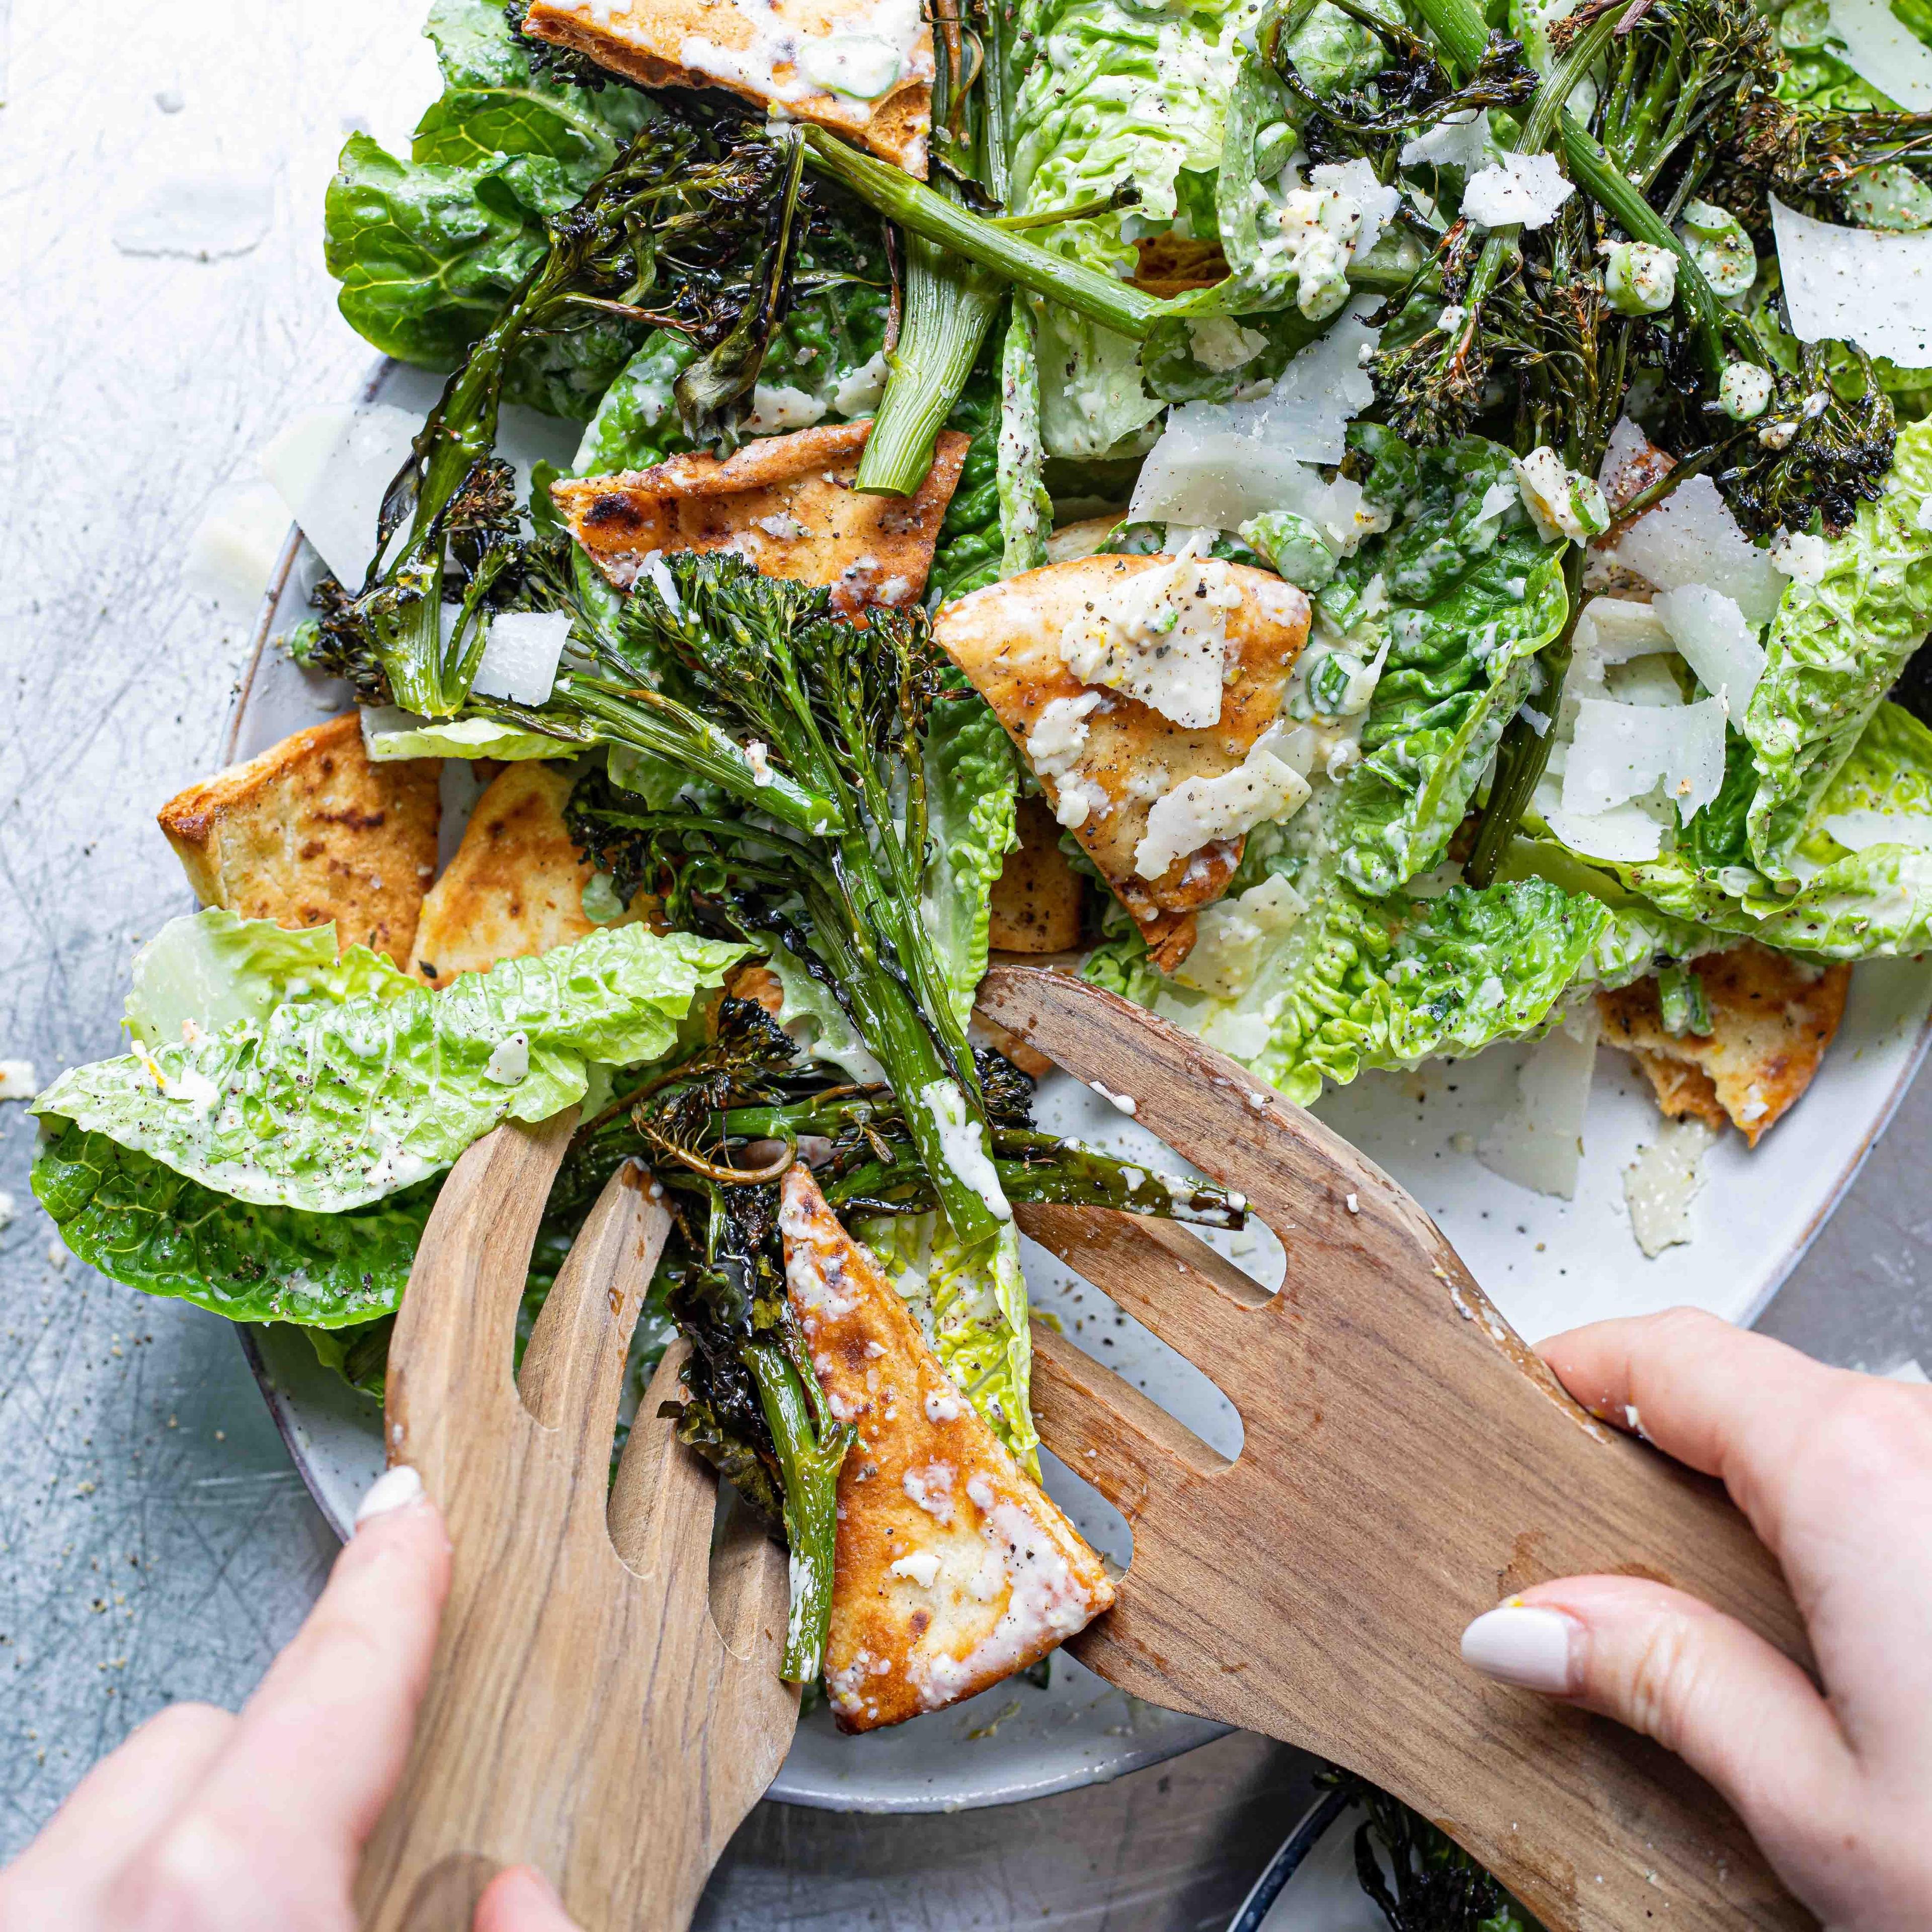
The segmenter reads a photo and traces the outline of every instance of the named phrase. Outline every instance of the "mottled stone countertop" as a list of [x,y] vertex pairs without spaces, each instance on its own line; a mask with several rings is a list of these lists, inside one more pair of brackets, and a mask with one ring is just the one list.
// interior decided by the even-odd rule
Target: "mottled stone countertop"
[[[352,394],[370,356],[335,314],[318,242],[321,192],[345,130],[364,126],[394,143],[434,89],[433,65],[412,32],[419,0],[196,0],[107,9],[0,0],[0,234],[4,236],[0,394],[8,483],[0,500],[0,1058],[31,1059],[44,1074],[112,1050],[131,949],[185,903],[182,879],[152,823],[158,802],[213,765],[254,613],[184,570],[189,539],[212,508],[262,524],[256,453],[294,410]],[[63,1258],[26,1186],[34,1127],[18,1106],[0,1106],[0,1184],[17,1205],[0,1239],[6,1354],[0,1380],[0,1668],[7,1686],[0,1854],[30,1837],[92,1761],[170,1699],[241,1700],[319,1589],[334,1544],[288,1461],[226,1324],[208,1314],[126,1292]],[[760,1806],[732,1846],[699,1916],[704,1927],[1219,1927],[1306,1799],[1308,1760],[1239,1735],[1119,1783],[1000,1811],[894,1820]],[[1932,1218],[1923,1178],[1932,1154],[1932,1088],[1922,1081],[1763,1324],[1830,1360],[1880,1368],[1932,1355]],[[183,177],[210,178],[230,255],[209,260],[128,252],[154,242],[150,196]]]

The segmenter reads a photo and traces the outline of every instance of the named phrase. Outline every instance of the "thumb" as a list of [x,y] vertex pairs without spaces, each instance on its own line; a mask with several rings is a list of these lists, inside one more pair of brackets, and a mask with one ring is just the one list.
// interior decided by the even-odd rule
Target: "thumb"
[[502,1871],[490,1883],[478,1900],[472,1923],[472,1932],[581,1932],[575,1921],[569,1918],[556,1892],[548,1877],[535,1866],[523,1865]]
[[1742,1624],[1682,1591],[1639,1578],[1601,1575],[1544,1582],[1474,1619],[1462,1636],[1464,1660],[1496,1680],[1564,1699],[1651,1737],[1680,1756],[1716,1787],[1766,1849],[1802,1844],[1837,1805],[1856,1774],[1852,1756],[1823,1698],[1798,1665]]

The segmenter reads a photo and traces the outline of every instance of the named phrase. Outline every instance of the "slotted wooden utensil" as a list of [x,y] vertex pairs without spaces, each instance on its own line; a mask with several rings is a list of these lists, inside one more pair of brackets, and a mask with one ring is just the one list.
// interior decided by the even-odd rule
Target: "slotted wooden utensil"
[[1352,1146],[1212,1049],[1103,989],[1037,968],[996,966],[980,988],[982,1016],[1082,1079],[1132,1100],[1138,1120],[1202,1172],[1241,1190],[1286,1250],[1286,1279],[1271,1295],[1183,1228],[1097,1210],[1038,1205],[1017,1209],[1018,1224],[1202,1370],[1234,1402],[1244,1437],[1231,1463],[1071,1343],[1036,1327],[1034,1402],[1042,1438],[1120,1509],[1133,1531],[1132,1561],[1115,1607],[1070,1645],[1082,1662],[1133,1695],[1296,1743],[1354,1768],[1439,1822],[1552,1928],[1754,1928],[1808,1926],[1727,1806],[1676,1758],[1618,1726],[1483,1678],[1460,1660],[1458,1639],[1468,1622],[1518,1588],[1564,1574],[1622,1573],[1670,1582],[1732,1613],[1809,1667],[1803,1627],[1777,1565],[1719,1487],[1586,1414],[1492,1308],[1448,1241],[1414,1199]]
[[526,1862],[544,1869],[587,1932],[683,1928],[730,1834],[775,1775],[795,1729],[798,1693],[778,1678],[788,1605],[786,1558],[747,1514],[729,1517],[713,1552],[716,1480],[656,1413],[675,1390],[682,1345],[668,1351],[639,1411],[612,1486],[609,1463],[628,1341],[669,1222],[647,1172],[627,1166],[604,1189],[557,1278],[513,1378],[513,1332],[539,1220],[577,1117],[574,1108],[535,1128],[506,1125],[469,1150],[453,1168],[429,1221],[396,1327],[388,1361],[386,1422],[389,1460],[414,1466],[446,1517],[454,1571],[431,1676],[404,1775],[367,1848],[356,1901],[364,1932],[468,1932],[476,1898],[498,1870]]

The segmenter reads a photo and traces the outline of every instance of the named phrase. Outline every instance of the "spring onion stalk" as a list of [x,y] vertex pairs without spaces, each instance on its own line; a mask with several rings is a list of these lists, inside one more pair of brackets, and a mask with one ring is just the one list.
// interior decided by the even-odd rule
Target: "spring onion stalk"
[[869,206],[910,231],[1116,333],[1144,342],[1166,312],[1165,304],[1128,284],[1040,247],[1022,234],[999,227],[888,164],[864,155],[818,128],[806,129],[808,164],[845,184]]
[[968,379],[990,323],[1005,295],[1004,281],[996,272],[949,252],[920,234],[906,236],[904,314],[899,346],[888,356],[889,380],[860,460],[854,487],[861,493],[904,496],[917,492],[931,465],[935,440]]

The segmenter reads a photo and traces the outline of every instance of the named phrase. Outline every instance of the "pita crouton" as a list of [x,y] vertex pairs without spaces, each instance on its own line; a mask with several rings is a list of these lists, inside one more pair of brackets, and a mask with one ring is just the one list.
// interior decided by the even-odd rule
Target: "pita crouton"
[[1274,574],[1238,565],[1213,566],[1237,601],[1225,609],[1225,664],[1216,722],[1190,730],[1137,697],[1083,683],[1062,654],[1062,638],[1098,623],[1134,575],[1174,568],[1174,557],[1101,554],[1052,564],[994,584],[941,608],[934,635],[990,704],[1036,772],[1059,824],[1070,829],[1138,926],[1158,966],[1170,972],[1186,956],[1195,938],[1194,910],[1222,896],[1240,859],[1244,836],[1214,838],[1179,853],[1156,878],[1142,877],[1136,858],[1156,804],[1190,780],[1215,781],[1236,771],[1280,716],[1284,686],[1307,635],[1310,608],[1303,592]]
[[730,551],[766,575],[831,587],[834,608],[849,613],[868,604],[903,605],[916,602],[924,590],[936,542],[970,440],[957,431],[942,432],[922,488],[910,499],[859,494],[851,488],[871,424],[825,425],[749,442],[724,460],[701,452],[679,455],[645,471],[560,481],[551,486],[553,499],[576,539],[616,587],[628,590],[654,553]]
[[157,818],[202,903],[296,928],[334,922],[340,945],[365,944],[400,964],[409,958],[424,891],[434,874],[440,814],[440,760],[373,762],[367,755],[357,712],[295,734],[262,754],[188,788],[164,806]]
[[1042,800],[1028,796],[1018,801],[1018,846],[1008,854],[989,896],[988,945],[992,950],[1033,954],[1055,952],[1076,946],[1082,934],[1082,884],[1060,847],[1060,829]]
[[859,1430],[838,1480],[836,1558],[824,1680],[837,1723],[848,1732],[886,1726],[968,1697],[1043,1656],[1112,1605],[1115,1593],[1100,1559],[973,1410],[927,1346],[914,1318],[870,1254],[844,1232],[806,1167],[795,1165],[785,1178],[781,1216],[789,1293],[832,1414]]
[[1632,1053],[1651,1081],[1661,1112],[1671,1118],[1696,1118],[1717,1130],[1735,1123],[1753,1147],[1806,1090],[1842,1018],[1850,979],[1848,964],[1816,967],[1751,943],[1732,950],[1698,958],[1689,966],[1702,987],[1712,1025],[1708,1035],[1671,1035],[1663,1026],[1658,982],[1653,979],[1598,995],[1605,1042]]
[[814,123],[845,135],[922,180],[926,176],[934,62],[931,32],[914,10],[904,16],[909,31],[896,44],[883,35],[880,15],[860,0],[773,0],[757,9],[720,0],[532,0],[522,28],[530,37],[572,47],[646,87],[719,86],[795,119]]
[[501,959],[537,955],[587,936],[596,928],[582,909],[582,893],[594,870],[578,854],[564,827],[563,812],[574,782],[568,772],[540,760],[507,764],[479,797],[455,855],[423,902],[409,970],[434,986],[445,986],[461,973],[484,970]]

